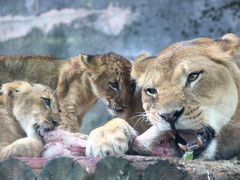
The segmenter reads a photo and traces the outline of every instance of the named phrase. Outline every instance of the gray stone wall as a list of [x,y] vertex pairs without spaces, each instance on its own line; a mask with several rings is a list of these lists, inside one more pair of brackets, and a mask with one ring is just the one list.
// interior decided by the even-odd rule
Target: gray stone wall
[[[132,58],[143,52],[148,52],[151,54],[158,54],[162,48],[174,42],[202,36],[209,36],[215,38],[219,37],[228,32],[232,32],[240,34],[240,0],[70,0],[0,0],[0,54],[49,54],[63,58],[67,58],[78,54],[82,52],[88,54],[103,53],[113,51],[128,57]],[[99,124],[93,123],[87,126],[83,131],[87,132],[94,126]],[[88,119],[98,119],[98,117],[91,118],[94,113],[90,113]],[[99,118],[103,120],[108,118]],[[101,120],[97,122],[103,123]]]
[[161,49],[173,42],[203,36],[219,37],[228,32],[232,32],[239,33],[240,27],[240,0],[234,0],[136,0],[56,0],[0,0],[0,54],[50,54],[65,58],[76,55],[81,52],[93,54],[114,51],[129,57],[134,57],[142,52],[146,51],[152,54],[158,54]]

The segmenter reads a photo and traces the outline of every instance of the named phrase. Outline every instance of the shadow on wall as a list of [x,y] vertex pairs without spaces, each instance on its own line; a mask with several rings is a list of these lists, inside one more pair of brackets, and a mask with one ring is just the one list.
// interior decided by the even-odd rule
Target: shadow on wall
[[106,107],[101,101],[98,101],[96,105],[92,108],[91,109],[85,116],[83,120],[82,125],[80,129],[81,132],[84,133],[89,134],[91,130],[103,125],[109,120],[111,120],[111,115],[107,112]]
[[[151,54],[158,54],[161,49],[174,42],[202,36],[209,36],[216,38],[221,36],[226,33],[231,32],[236,33],[240,32],[240,1],[234,0],[215,0],[194,1],[190,0],[181,1],[177,0],[153,0],[149,1],[143,0],[134,1],[124,0],[100,0],[96,1],[92,0],[72,0],[70,4],[68,0],[54,0],[50,1],[32,0],[10,0],[6,1],[1,1],[0,16],[0,54],[44,54],[53,55],[62,58],[68,58],[76,55],[82,52],[88,54],[103,53],[113,51],[127,57],[133,58],[142,53],[147,52]],[[94,117],[95,112],[105,112],[100,106],[96,106],[92,113],[88,113],[86,121],[91,122],[84,125],[83,132],[88,132],[91,128],[95,126],[94,122],[103,122],[104,119],[109,119],[109,116],[105,116],[106,112]]]

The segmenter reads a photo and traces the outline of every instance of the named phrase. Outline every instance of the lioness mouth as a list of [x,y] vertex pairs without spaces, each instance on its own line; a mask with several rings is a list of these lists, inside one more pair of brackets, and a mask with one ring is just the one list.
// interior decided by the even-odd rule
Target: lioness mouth
[[141,135],[136,137],[133,141],[131,147],[137,154],[142,155],[152,155],[164,157],[180,157],[187,151],[193,151],[193,158],[198,158],[204,151],[209,145],[215,136],[215,132],[213,128],[207,126],[199,130],[180,130],[168,131],[160,132],[157,127],[153,126],[146,131],[146,132]]

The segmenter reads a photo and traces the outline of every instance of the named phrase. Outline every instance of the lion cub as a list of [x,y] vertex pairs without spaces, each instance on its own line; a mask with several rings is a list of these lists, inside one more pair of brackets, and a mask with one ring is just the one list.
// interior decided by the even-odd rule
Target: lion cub
[[40,136],[42,132],[48,131],[54,128],[60,121],[59,110],[58,105],[52,91],[49,87],[39,84],[31,84],[27,82],[23,81],[15,81],[13,82],[2,84],[0,99],[0,159],[5,159],[14,156],[39,157],[43,149],[43,145]]
[[98,100],[102,100],[106,106],[106,109],[114,116],[121,116],[126,113],[127,109],[131,106],[133,96],[135,89],[135,81],[132,80],[130,75],[131,67],[131,62],[127,59],[115,53],[106,53],[108,54],[96,55],[83,55],[81,54],[68,60],[57,60],[56,58],[45,56],[0,56],[0,83],[6,82],[6,80],[10,81],[14,79],[23,80],[45,84],[56,90],[62,112],[61,114],[62,122],[59,127],[59,128],[73,132],[79,132],[83,116]]

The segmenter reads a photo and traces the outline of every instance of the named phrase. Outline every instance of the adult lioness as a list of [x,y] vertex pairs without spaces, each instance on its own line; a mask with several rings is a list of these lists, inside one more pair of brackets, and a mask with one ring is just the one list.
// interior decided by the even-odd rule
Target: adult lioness
[[53,94],[52,90],[46,86],[39,84],[30,84],[24,81],[16,81],[8,83],[2,85],[0,99],[0,159],[4,159],[13,156],[39,157],[43,149],[43,145],[40,138],[39,134],[52,129],[60,122],[59,108],[56,99]]
[[[240,129],[239,125],[240,121],[240,107],[239,103],[240,81],[240,71],[238,66],[240,58],[240,38],[233,34],[228,34],[219,40],[215,40],[207,38],[200,38],[189,41],[176,43],[162,51],[158,58],[151,63],[144,63],[144,60],[136,62],[133,67],[132,75],[136,78],[138,83],[142,88],[142,97],[143,107],[150,122],[161,130],[166,131],[172,130],[182,132],[182,130],[194,130],[198,135],[202,142],[202,146],[194,151],[196,157],[200,157],[214,159],[229,159],[240,154],[240,144],[239,135]],[[179,146],[174,151],[180,151],[180,148],[185,149],[190,148],[188,142],[178,136],[175,140]],[[105,148],[105,146],[111,147],[112,142],[105,143],[104,147],[101,147],[101,151],[109,151],[113,154],[123,147],[121,142],[121,144],[112,148]],[[127,126],[125,121],[121,120],[118,125],[117,133],[132,129]],[[131,133],[122,133],[121,140],[128,139],[128,143],[133,137]],[[95,141],[96,153],[92,153],[95,155],[99,153],[99,142]],[[103,136],[111,136],[107,130]]]
[[49,85],[53,88],[55,88],[58,96],[62,112],[61,114],[62,122],[59,128],[66,129],[72,132],[78,132],[83,116],[88,110],[99,98],[106,104],[107,108],[111,114],[119,116],[130,106],[133,94],[135,90],[135,82],[131,80],[130,74],[131,64],[126,58],[113,53],[107,53],[109,54],[91,56],[85,55],[81,55],[74,57],[67,61],[61,60],[57,60],[53,57],[37,56],[0,56],[0,76],[4,77],[1,81],[11,79],[9,80],[15,79],[26,80]]

